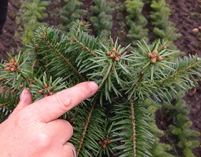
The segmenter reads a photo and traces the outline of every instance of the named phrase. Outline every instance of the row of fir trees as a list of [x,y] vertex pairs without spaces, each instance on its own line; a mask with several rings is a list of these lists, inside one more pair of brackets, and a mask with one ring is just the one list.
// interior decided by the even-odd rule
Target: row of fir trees
[[[173,44],[173,40],[176,40],[180,35],[176,33],[172,23],[167,20],[170,13],[169,7],[164,0],[126,0],[120,1],[123,5],[116,11],[125,13],[126,24],[129,28],[126,36],[131,39],[132,44],[126,47],[122,47],[118,41],[108,40],[111,30],[114,25],[111,21],[112,17],[114,3],[109,2],[105,0],[93,0],[89,9],[84,10],[82,1],[76,0],[64,0],[65,4],[61,10],[58,10],[61,32],[56,28],[43,26],[42,19],[48,15],[44,13],[46,6],[51,5],[51,1],[35,0],[26,0],[26,5],[22,5],[19,13],[25,28],[21,28],[24,52],[16,56],[9,56],[10,60],[1,62],[0,77],[1,86],[6,90],[0,92],[0,122],[4,121],[19,102],[19,96],[25,87],[29,87],[33,95],[34,101],[53,94],[63,89],[74,86],[76,84],[85,81],[94,81],[99,84],[99,89],[95,96],[83,102],[78,106],[61,117],[71,122],[74,129],[74,134],[71,141],[76,148],[78,157],[111,156],[125,157],[136,156],[152,156],[156,157],[167,156],[180,156],[193,157],[192,148],[199,146],[198,138],[200,134],[198,132],[188,129],[192,123],[188,117],[189,106],[187,106],[178,93],[184,93],[196,84],[195,76],[200,79],[200,61],[198,56],[191,56],[182,58],[174,58],[180,53]],[[160,130],[157,125],[155,116],[157,109],[164,114],[161,115],[172,118],[172,124],[167,126],[167,130]],[[169,141],[170,145],[159,142],[162,136],[166,137]],[[149,16],[144,14],[143,7],[148,7],[151,11]],[[146,43],[154,38],[156,40],[151,44]],[[46,83],[51,89],[44,90]],[[75,21],[82,18],[85,21]],[[47,91],[41,94],[41,90]],[[130,52],[126,49],[133,49]],[[176,141],[171,139],[176,137]],[[149,24],[147,19],[152,22]]]

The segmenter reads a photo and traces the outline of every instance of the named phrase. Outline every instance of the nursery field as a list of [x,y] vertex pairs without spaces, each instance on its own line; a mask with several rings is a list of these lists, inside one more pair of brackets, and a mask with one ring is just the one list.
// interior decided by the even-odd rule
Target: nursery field
[[[39,13],[46,16],[37,20],[37,23],[44,24],[47,26],[53,26],[63,31],[69,31],[70,27],[68,24],[74,20],[83,20],[84,24],[90,24],[88,32],[90,35],[94,35],[105,41],[114,43],[118,37],[118,43],[125,47],[132,42],[131,48],[126,51],[128,54],[136,48],[137,39],[138,40],[144,39],[147,43],[153,43],[157,38],[170,40],[170,48],[179,51],[176,55],[182,57],[197,54],[201,59],[201,1],[197,0],[166,0],[163,5],[163,0],[146,0],[136,1],[136,4],[133,4],[127,0],[109,0],[105,2],[105,0],[80,0],[53,0],[49,0],[49,3],[44,6],[46,9]],[[32,32],[26,27],[31,27],[23,16],[26,9],[26,3],[28,2],[32,3],[32,0],[10,0],[8,8],[7,20],[3,30],[3,34],[0,37],[0,59],[8,59],[6,52],[8,52],[12,55],[18,54],[19,51],[26,51],[26,47],[31,41],[28,39],[31,38],[26,31]],[[166,151],[176,157],[186,157],[185,152],[182,153],[183,146],[178,146],[179,141],[181,141],[178,134],[170,134],[170,130],[169,125],[173,124],[175,119],[171,114],[172,109],[166,110],[167,105],[162,108],[157,110],[156,113],[156,123],[159,129],[163,130],[164,134],[160,136],[160,142],[173,146],[171,150]],[[184,96],[181,100],[185,100],[187,105],[186,109],[190,108],[188,116],[192,124],[189,128],[201,133],[201,82],[196,75],[195,79],[198,83],[196,87],[192,87]],[[195,147],[197,148],[192,148],[194,156],[201,157],[201,145]],[[100,8],[105,13],[100,15],[95,7],[99,2],[108,3]],[[162,12],[163,18],[157,19],[155,12],[159,12],[162,7],[165,7]],[[108,156],[106,151],[102,150],[102,157]],[[111,155],[110,149],[108,149],[110,156],[115,157],[121,155]],[[197,136],[197,141],[201,142],[201,136]],[[62,10],[68,10],[70,7],[72,10],[66,13]],[[139,9],[134,9],[139,1]],[[161,155],[154,155],[157,157],[166,157]],[[168,10],[167,8],[170,8],[170,15]],[[159,2],[158,6],[156,6],[158,1]],[[102,24],[104,20],[106,23]],[[131,4],[130,10],[128,9]],[[168,21],[165,21],[167,17]]]

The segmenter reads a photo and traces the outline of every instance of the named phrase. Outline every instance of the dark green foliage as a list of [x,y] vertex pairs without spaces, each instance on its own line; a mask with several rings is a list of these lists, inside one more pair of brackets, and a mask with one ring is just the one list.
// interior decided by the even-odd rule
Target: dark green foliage
[[44,13],[44,10],[46,10],[46,6],[48,6],[50,2],[41,0],[29,0],[31,1],[26,1],[22,2],[23,4],[20,12],[21,12],[20,16],[21,16],[24,27],[22,33],[22,40],[24,45],[30,44],[30,43],[34,36],[34,32],[38,26],[43,25],[45,24],[39,21],[47,16],[48,15]]
[[111,3],[106,1],[107,0],[94,0],[92,1],[96,4],[93,6],[91,6],[91,12],[89,16],[89,20],[92,24],[95,30],[94,34],[95,36],[99,36],[102,39],[107,39],[108,35],[110,35],[110,30],[112,27],[112,21],[111,23],[112,16],[111,14],[113,10],[111,7]]
[[[136,101],[136,102],[125,103],[117,104],[115,108],[115,116],[113,117],[113,121],[117,121],[116,122],[112,131],[117,140],[121,143],[112,149],[117,150],[118,150],[117,156],[121,157],[128,156],[133,156],[136,154],[139,156],[151,156],[150,150],[153,140],[152,140],[154,136],[151,132],[148,131],[149,126],[148,122],[149,118],[147,114],[147,110],[144,108],[142,103]],[[132,114],[132,110],[133,108],[133,112]]]
[[136,45],[137,41],[138,40],[142,40],[142,39],[148,42],[148,38],[147,37],[148,33],[148,29],[143,28],[145,27],[147,23],[147,19],[142,15],[142,11],[144,4],[145,3],[141,0],[126,0],[125,2],[126,6],[126,10],[128,14],[126,17],[127,21],[127,23],[130,27],[130,29],[127,36],[130,38],[131,38],[133,46],[134,45]]
[[184,100],[181,100],[182,96],[181,94],[177,96],[177,99],[174,99],[170,102],[172,103],[164,103],[163,106],[163,114],[167,116],[168,116],[169,114],[172,119],[172,124],[168,126],[169,130],[169,134],[166,135],[170,136],[174,135],[179,139],[171,139],[171,137],[169,137],[169,139],[174,141],[174,147],[176,147],[178,148],[175,153],[176,154],[183,154],[183,156],[188,157],[194,157],[192,150],[194,148],[199,146],[200,144],[198,140],[200,135],[200,133],[194,130],[192,130],[189,128],[192,124],[188,116],[190,108],[185,102]]
[[153,139],[154,137],[152,147],[151,146],[150,151],[153,157],[172,157],[174,156],[170,154],[165,151],[168,151],[172,149],[172,147],[171,146],[160,142],[159,143],[160,139],[158,138],[164,135],[164,132],[161,130],[159,130],[156,124],[155,119],[155,114],[157,110],[161,108],[161,105],[154,103],[147,99],[147,100],[143,102],[146,106],[147,110],[147,113],[149,116],[150,117],[148,122],[149,122],[150,125],[149,130],[154,136],[153,135]]
[[81,15],[85,14],[86,12],[85,10],[79,9],[82,4],[83,6],[83,3],[78,0],[63,0],[67,3],[66,4],[61,11],[61,19],[63,22],[62,26],[61,27],[63,30],[68,31],[70,27],[70,23],[77,20],[81,17]]
[[[13,89],[20,89],[15,93],[18,97],[24,87],[29,87],[33,95],[35,101],[45,96],[49,96],[66,87],[71,87],[78,83],[85,81],[95,81],[99,86],[98,92],[92,97],[84,101],[72,110],[61,117],[70,121],[75,129],[71,142],[75,145],[78,156],[82,157],[107,156],[117,155],[122,157],[135,156],[139,157],[150,156],[159,156],[162,154],[168,155],[164,150],[169,150],[169,146],[163,144],[159,144],[157,136],[163,133],[156,128],[153,114],[159,106],[147,105],[141,102],[147,98],[153,101],[160,102],[166,100],[171,102],[172,95],[180,91],[184,91],[195,85],[196,83],[192,75],[196,75],[200,80],[200,61],[197,55],[187,57],[178,60],[174,62],[170,56],[176,52],[168,48],[167,42],[156,41],[151,45],[147,45],[145,41],[138,42],[138,49],[128,54],[126,50],[129,47],[121,47],[116,39],[114,44],[110,39],[110,43],[104,43],[98,38],[89,35],[84,31],[88,29],[88,26],[83,25],[83,22],[77,21],[66,34],[61,34],[57,29],[50,27],[40,27],[36,30],[34,39],[32,44],[27,47],[26,54],[15,56],[15,61],[18,62],[19,70],[12,71],[7,69],[7,65],[2,62],[0,72],[3,80],[0,85]],[[10,106],[4,102],[4,97],[9,97],[4,92],[0,92],[1,111]],[[2,117],[5,113],[6,112],[1,112]],[[42,93],[43,89],[48,89]]]
[[176,49],[176,48],[172,42],[177,39],[181,36],[181,34],[177,34],[176,31],[175,27],[174,27],[172,22],[168,21],[168,20],[170,13],[169,5],[167,4],[166,4],[165,0],[152,0],[150,5],[153,10],[150,16],[152,20],[152,25],[154,26],[153,30],[156,35],[156,38],[164,39],[170,41],[171,43],[172,49]]

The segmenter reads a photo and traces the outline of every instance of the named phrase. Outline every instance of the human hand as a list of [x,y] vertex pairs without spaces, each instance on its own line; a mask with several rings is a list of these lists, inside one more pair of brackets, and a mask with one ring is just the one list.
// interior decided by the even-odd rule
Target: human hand
[[73,133],[73,129],[69,122],[61,119],[56,119],[71,109],[84,100],[90,97],[95,94],[98,88],[97,84],[93,82],[85,82],[77,85],[71,88],[62,91],[55,94],[56,95],[49,96],[31,104],[32,102],[32,96],[28,88],[24,89],[20,97],[20,101],[16,108],[6,121],[0,124],[0,149],[1,147],[0,156],[3,157],[73,157],[75,156],[72,149],[68,145],[74,146],[71,143],[67,142],[71,137]]

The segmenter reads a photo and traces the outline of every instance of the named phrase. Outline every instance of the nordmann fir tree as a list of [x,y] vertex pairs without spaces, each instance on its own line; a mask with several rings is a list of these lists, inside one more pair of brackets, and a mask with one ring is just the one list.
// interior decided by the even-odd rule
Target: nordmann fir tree
[[61,13],[61,17],[60,17],[63,22],[63,24],[61,26],[62,30],[68,31],[69,29],[70,23],[77,20],[81,17],[81,15],[85,14],[87,12],[84,10],[80,9],[80,7],[83,3],[81,1],[77,0],[64,0],[66,3],[66,5],[62,8]]
[[164,1],[166,0],[149,0],[150,6],[152,10],[150,17],[151,17],[152,21],[152,25],[154,26],[153,31],[157,37],[155,38],[158,39],[158,38],[168,40],[170,43],[171,41],[170,45],[172,49],[176,49],[176,46],[172,42],[182,36],[181,35],[181,34],[176,33],[176,29],[173,24],[173,23],[168,20],[169,18],[170,12],[169,5]]
[[148,46],[144,41],[138,42],[139,49],[128,54],[126,50],[129,47],[122,48],[117,41],[114,43],[102,44],[100,40],[89,35],[84,30],[88,28],[82,24],[84,22],[77,21],[71,28],[67,35],[61,35],[58,29],[42,27],[38,28],[32,43],[27,49],[25,53],[14,57],[10,56],[10,60],[1,64],[1,86],[5,86],[0,96],[1,106],[1,115],[5,117],[12,111],[18,102],[20,94],[24,87],[29,87],[35,101],[47,96],[50,96],[67,87],[71,87],[78,83],[89,80],[98,83],[99,89],[97,93],[91,98],[84,101],[75,108],[65,114],[62,118],[68,120],[73,125],[74,134],[70,141],[75,145],[78,157],[101,156],[105,155],[110,156],[114,154],[120,157],[127,156],[153,156],[152,148],[156,138],[155,134],[150,129],[150,116],[146,107],[142,102],[147,98],[159,104],[162,101],[170,101],[172,96],[179,91],[186,90],[195,85],[192,75],[193,73],[200,79],[200,64],[201,62],[197,56],[184,57],[173,62],[171,56],[176,52],[169,49],[167,43],[159,40]]
[[126,12],[128,13],[127,17],[126,15],[127,23],[130,27],[130,29],[127,36],[132,40],[132,44],[135,45],[137,42],[137,40],[142,40],[142,39],[148,42],[148,38],[147,37],[148,33],[148,29],[143,28],[145,27],[147,23],[147,19],[143,16],[142,11],[144,4],[142,0],[127,0],[125,1],[126,7]]
[[24,2],[25,4],[22,9],[23,9],[23,14],[21,14],[22,20],[22,21],[24,24],[24,31],[22,32],[22,36],[23,44],[25,45],[30,44],[31,41],[34,36],[34,32],[38,26],[43,25],[45,24],[38,21],[46,17],[48,15],[43,11],[46,10],[46,6],[48,6],[50,2],[41,0],[34,0],[32,1],[28,1]]
[[96,4],[93,6],[91,6],[91,11],[88,16],[89,21],[90,21],[94,28],[95,32],[94,31],[95,36],[99,36],[99,38],[103,39],[107,39],[110,34],[110,31],[112,27],[112,23],[111,21],[112,17],[111,12],[112,14],[113,8],[111,7],[111,3],[106,1],[107,0],[94,0],[92,1]]
[[[191,130],[189,127],[192,125],[192,121],[190,121],[188,116],[190,108],[188,105],[186,105],[185,101],[180,99],[184,96],[180,93],[176,98],[177,99],[172,99],[171,102],[166,102],[162,103],[162,108],[163,108],[162,112],[162,116],[165,117],[170,117],[170,121],[172,121],[173,122],[169,125],[168,126],[167,130],[164,130],[166,133],[165,137],[166,136],[170,142],[168,142],[174,144],[174,153],[175,155],[182,154],[186,157],[194,157],[194,155],[192,149],[199,146],[200,145],[199,140],[200,133],[194,130]],[[178,137],[173,139],[172,140],[171,136]]]

